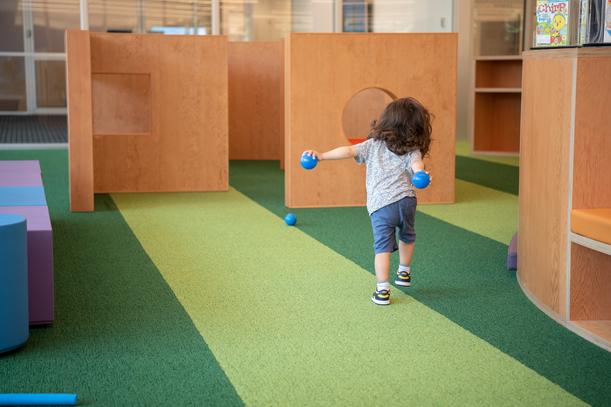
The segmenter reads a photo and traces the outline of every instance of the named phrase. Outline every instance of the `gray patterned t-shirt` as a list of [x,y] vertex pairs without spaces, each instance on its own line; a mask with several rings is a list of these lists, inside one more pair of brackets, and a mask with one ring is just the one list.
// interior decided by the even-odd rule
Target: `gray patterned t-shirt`
[[381,208],[408,196],[415,197],[416,195],[411,180],[413,174],[411,167],[414,160],[422,158],[419,149],[401,156],[397,155],[388,149],[384,141],[369,139],[355,146],[356,150],[355,161],[360,164],[366,164],[366,177],[367,207],[369,215]]

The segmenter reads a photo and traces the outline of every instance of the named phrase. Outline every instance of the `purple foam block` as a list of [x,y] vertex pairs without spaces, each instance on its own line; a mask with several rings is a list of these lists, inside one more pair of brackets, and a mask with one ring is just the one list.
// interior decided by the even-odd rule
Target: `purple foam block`
[[8,171],[4,171],[0,170],[0,186],[42,186],[42,180],[40,174],[28,173],[21,173]]
[[517,270],[517,236],[517,232],[512,238],[510,244],[508,248],[507,265],[507,269],[510,270]]
[[38,161],[29,161],[25,160],[21,161],[0,161],[0,186],[43,186],[40,166]]
[[18,171],[26,173],[36,173],[40,174],[41,172],[39,161],[35,160],[0,160],[0,173],[8,171]]
[[8,213],[21,215],[27,218],[28,275],[29,314],[30,324],[47,324],[52,322],[54,318],[54,296],[53,273],[53,246],[51,225],[47,206],[7,206],[0,208],[0,213]]

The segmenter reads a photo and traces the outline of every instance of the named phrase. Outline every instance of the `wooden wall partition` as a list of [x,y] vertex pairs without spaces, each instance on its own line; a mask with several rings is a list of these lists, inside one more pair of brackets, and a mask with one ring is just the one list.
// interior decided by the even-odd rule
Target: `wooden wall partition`
[[354,95],[366,88],[379,88],[397,97],[412,96],[422,102],[435,116],[433,123],[433,141],[430,156],[426,163],[435,180],[429,189],[418,192],[419,203],[454,203],[456,88],[456,59],[457,37],[456,33],[428,34],[326,34],[293,33],[286,39],[285,56],[285,161],[286,165],[285,186],[286,206],[291,207],[358,206],[366,204],[364,168],[349,160],[323,162],[313,171],[302,170],[299,160],[302,152],[308,148],[322,151],[350,143],[343,132],[342,115],[345,106]]
[[568,212],[568,191],[571,103],[574,69],[573,59],[562,53],[551,55],[546,51],[542,53],[530,53],[524,58],[523,73],[523,86],[525,90],[522,100],[521,139],[520,143],[519,240],[518,273],[522,286],[558,316],[565,317],[566,294],[566,263]]
[[94,183],[93,160],[91,70],[91,53],[89,32],[84,31],[68,30],[66,34],[66,75],[68,120],[69,150],[70,204],[72,211],[94,211]]
[[[68,84],[82,82],[81,86],[90,88],[90,94],[70,92],[69,119],[69,139],[72,162],[80,166],[93,165],[93,187],[80,194],[84,184],[76,170],[71,172],[72,210],[93,210],[92,192],[218,191],[228,189],[228,167],[227,42],[224,36],[201,37],[91,33],[84,31],[68,31],[67,38],[68,55],[76,51],[80,40],[89,39],[90,59],[84,51],[76,58],[68,58]],[[73,67],[90,66],[90,77]],[[91,201],[91,205],[81,204],[86,194]],[[87,143],[93,143],[92,151],[85,151]],[[90,109],[89,116],[83,109],[84,105]]]
[[282,160],[284,152],[284,50],[283,40],[274,42],[229,42],[228,47],[229,104],[229,158],[239,160]]

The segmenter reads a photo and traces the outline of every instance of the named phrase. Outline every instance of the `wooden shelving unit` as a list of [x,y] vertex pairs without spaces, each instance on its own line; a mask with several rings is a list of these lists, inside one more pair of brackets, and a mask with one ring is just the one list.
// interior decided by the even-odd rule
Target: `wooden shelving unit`
[[474,81],[472,139],[472,146],[474,153],[519,154],[520,125],[522,60],[520,56],[487,56],[476,58],[474,62]]
[[[568,328],[611,352],[611,211],[611,163],[608,158],[611,154],[611,119],[607,112],[611,101],[611,48],[577,49],[528,51],[524,53],[524,73],[522,135],[522,152],[520,158],[520,216],[518,280],[526,293],[540,308]],[[553,78],[554,86],[549,86],[549,78]]]

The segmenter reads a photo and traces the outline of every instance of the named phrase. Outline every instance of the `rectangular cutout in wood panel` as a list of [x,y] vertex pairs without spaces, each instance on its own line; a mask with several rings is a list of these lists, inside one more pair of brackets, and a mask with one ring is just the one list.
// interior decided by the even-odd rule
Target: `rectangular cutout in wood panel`
[[151,105],[151,81],[150,74],[117,73],[92,73],[92,80],[93,130],[94,135],[122,135],[126,134],[135,135],[141,134],[146,135],[151,134]]

